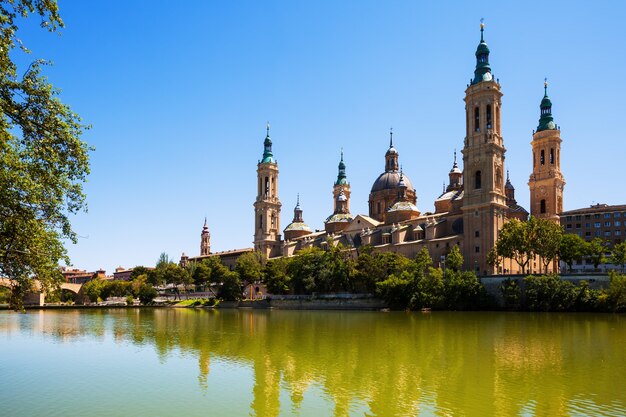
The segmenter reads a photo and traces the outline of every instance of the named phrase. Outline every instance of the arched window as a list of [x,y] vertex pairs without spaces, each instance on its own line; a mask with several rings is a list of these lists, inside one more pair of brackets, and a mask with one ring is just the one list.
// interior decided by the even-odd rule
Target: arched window
[[267,177],[265,177],[265,190],[264,194],[266,199],[269,195],[269,187],[270,189],[269,178]]
[[492,109],[491,105],[487,105],[486,110],[486,125],[487,129],[491,129],[492,127]]
[[475,172],[475,189],[480,189],[482,186],[481,176],[481,172],[480,170]]
[[537,166],[536,165],[536,153],[533,152],[533,167]]
[[479,107],[476,107],[474,113],[474,130],[475,132],[479,132],[480,130],[480,124]]
[[263,217],[261,214],[259,217],[259,229],[262,229],[263,227]]
[[541,214],[545,214],[546,212],[546,200],[544,199],[543,198],[540,202],[540,212]]
[[540,155],[540,164],[543,165],[545,164],[545,151],[543,150],[541,150]]
[[552,147],[550,150],[550,164],[554,164],[554,150]]

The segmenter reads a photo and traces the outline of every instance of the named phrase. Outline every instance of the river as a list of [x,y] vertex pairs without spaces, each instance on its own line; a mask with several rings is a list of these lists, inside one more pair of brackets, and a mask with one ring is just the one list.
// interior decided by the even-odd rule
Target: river
[[216,311],[162,308],[87,310],[32,310],[22,314],[0,310],[0,416],[291,416],[626,416],[626,315],[584,314],[473,312],[393,313],[370,312],[235,310]]

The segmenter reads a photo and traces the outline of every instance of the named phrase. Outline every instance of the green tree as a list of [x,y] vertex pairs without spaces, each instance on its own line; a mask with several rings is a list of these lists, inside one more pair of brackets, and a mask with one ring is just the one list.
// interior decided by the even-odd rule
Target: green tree
[[41,19],[41,26],[53,33],[63,26],[55,0],[15,0],[2,2],[0,6],[0,246],[0,275],[11,278],[14,283],[11,305],[17,309],[21,308],[21,298],[30,287],[30,280],[35,276],[48,291],[63,279],[57,267],[60,261],[70,264],[62,240],[76,242],[76,235],[71,227],[69,216],[85,208],[82,184],[89,172],[88,156],[89,148],[80,138],[87,127],[73,111],[59,99],[59,90],[53,87],[42,73],[42,68],[49,63],[36,59],[23,69],[15,63],[25,61],[19,52],[30,53],[18,37],[18,23],[33,14]]
[[267,287],[269,294],[285,294],[291,291],[291,278],[288,274],[288,270],[289,258],[282,257],[269,260],[266,264],[263,271],[263,281]]
[[555,260],[559,253],[561,241],[563,234],[563,230],[560,224],[544,219],[538,219],[530,218],[536,221],[534,228],[532,229],[534,233],[531,235],[533,239],[531,243],[536,254],[541,257],[541,259],[544,269],[544,273],[547,273],[549,264]]
[[96,302],[105,298],[101,296],[107,282],[96,278],[89,281],[84,284],[81,289],[84,295],[89,298],[90,302]]
[[512,219],[506,223],[500,231],[499,236],[493,250],[493,254],[490,253],[489,260],[494,264],[499,257],[509,258],[514,260],[521,268],[523,273],[525,273],[529,263],[535,254],[533,242],[533,237],[537,223],[534,217],[531,216],[530,220],[526,222],[519,221],[518,219]]
[[562,280],[555,274],[540,276],[528,276],[524,278],[525,286],[525,296],[527,308],[534,311],[568,311],[573,310],[578,294],[576,287],[571,282]]
[[443,277],[445,304],[447,309],[454,310],[468,310],[480,308],[481,294],[483,288],[476,275],[473,271],[450,271]]
[[458,245],[454,245],[451,250],[447,255],[445,259],[445,265],[447,269],[454,271],[460,271],[464,261],[463,255],[461,254],[460,249]]
[[147,268],[143,266],[136,266],[132,269],[129,280],[134,281],[137,277],[141,275],[148,274],[150,270],[150,269]]
[[411,301],[411,307],[418,309],[423,308],[440,309],[444,307],[445,297],[444,292],[445,288],[443,278],[443,274],[442,269],[430,267],[429,273],[418,281],[416,285],[416,290],[413,295]]
[[598,268],[600,264],[606,263],[607,259],[605,255],[608,249],[607,242],[600,238],[595,238],[587,243],[585,253],[588,258],[593,264],[595,269],[599,269]]
[[561,260],[567,264],[570,272],[572,271],[573,261],[581,261],[585,253],[586,247],[586,242],[579,236],[575,234],[564,233],[561,238],[559,248],[559,256]]
[[626,275],[618,273],[614,271],[609,271],[610,283],[607,293],[609,305],[611,310],[615,312],[621,312],[626,311]]
[[227,271],[222,277],[221,286],[219,287],[218,296],[221,299],[227,301],[236,301],[241,299],[243,295],[239,275],[236,271]]
[[398,276],[393,274],[384,280],[376,283],[376,295],[384,300],[387,304],[389,306],[395,309],[402,309],[407,308],[411,299],[411,290],[413,279],[412,275],[408,271],[404,271]]
[[260,280],[264,261],[263,256],[260,252],[248,252],[241,255],[237,258],[235,265],[235,270],[238,273],[241,280],[248,283],[252,283]]
[[626,264],[626,242],[621,242],[613,246],[612,253],[610,259],[610,263],[616,266],[620,267],[622,273],[624,272],[624,268]]

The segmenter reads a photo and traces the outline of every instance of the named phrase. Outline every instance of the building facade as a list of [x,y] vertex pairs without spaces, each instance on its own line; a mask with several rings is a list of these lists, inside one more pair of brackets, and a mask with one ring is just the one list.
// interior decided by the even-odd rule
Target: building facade
[[[442,193],[434,202],[434,212],[421,212],[417,206],[417,191],[401,168],[398,151],[394,145],[393,131],[389,133],[389,147],[385,154],[385,169],[374,181],[369,194],[368,214],[352,214],[350,210],[351,191],[342,150],[336,182],[332,186],[333,212],[326,219],[323,230],[313,231],[305,222],[298,195],[293,220],[280,235],[281,204],[278,191],[279,165],[274,157],[268,124],[262,158],[257,165],[257,194],[254,204],[254,249],[268,258],[293,255],[305,248],[341,244],[356,257],[361,246],[369,245],[379,252],[392,251],[412,258],[425,247],[437,265],[454,246],[459,246],[465,260],[465,268],[482,275],[521,273],[519,266],[509,258],[496,265],[489,264],[488,257],[504,224],[511,219],[527,220],[528,212],[515,200],[515,190],[505,166],[506,152],[501,123],[502,91],[500,82],[492,76],[490,60],[490,51],[484,39],[484,28],[481,23],[479,43],[475,53],[476,63],[470,83],[466,86],[464,99],[466,131],[461,152],[463,167],[459,166],[455,150],[448,186],[444,185]],[[548,97],[546,82],[541,103],[539,125],[532,139],[533,168],[528,185],[531,198],[531,214],[558,222],[563,205],[564,179],[560,169],[560,131],[552,118],[552,103]]]

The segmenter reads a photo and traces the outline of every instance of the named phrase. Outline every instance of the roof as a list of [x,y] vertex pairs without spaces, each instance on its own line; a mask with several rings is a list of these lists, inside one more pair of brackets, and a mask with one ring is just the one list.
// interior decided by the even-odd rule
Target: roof
[[409,211],[415,212],[419,212],[418,208],[413,204],[407,201],[397,201],[388,211],[388,212]]
[[330,216],[326,219],[325,223],[346,222],[350,222],[353,220],[353,216],[349,213],[338,213]]
[[283,230],[286,231],[308,231],[310,232],[311,230],[308,225],[307,225],[303,222],[292,222]]
[[[382,190],[398,188],[400,180],[400,175],[401,175],[399,171],[386,171],[379,175],[379,176],[375,181],[371,189],[371,192],[381,191]],[[410,180],[407,175],[403,173],[402,176],[408,191],[409,190],[415,191]]]
[[605,212],[626,211],[626,205],[615,205],[601,204],[598,204],[585,208],[576,209],[562,212],[560,215],[562,216],[566,215],[581,214],[596,213]]

